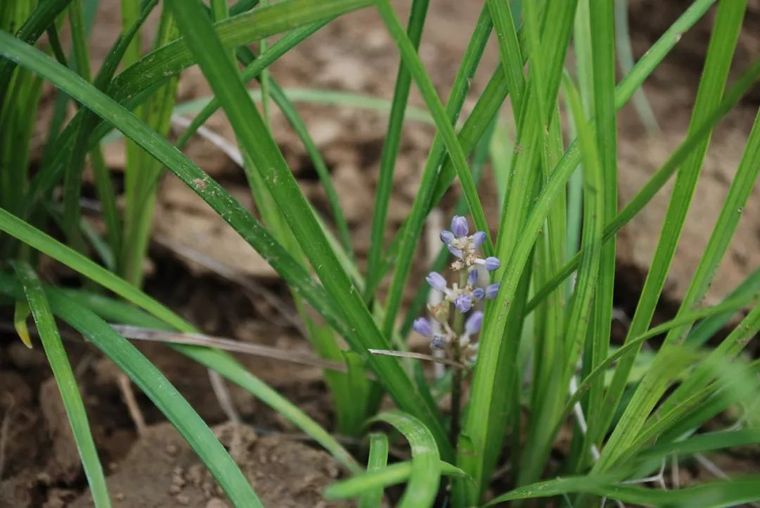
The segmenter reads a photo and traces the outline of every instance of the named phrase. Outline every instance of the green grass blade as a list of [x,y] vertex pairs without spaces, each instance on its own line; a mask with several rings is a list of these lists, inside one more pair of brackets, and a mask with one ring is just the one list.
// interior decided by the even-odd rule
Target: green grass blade
[[[404,461],[396,463],[375,471],[364,473],[330,485],[325,491],[325,497],[329,500],[346,499],[360,496],[368,491],[376,489],[381,491],[388,486],[402,483],[409,479],[413,471],[413,461]],[[439,461],[441,475],[465,478],[466,474],[460,469],[444,461]]]
[[91,433],[86,412],[73,371],[70,364],[44,291],[38,277],[27,263],[19,263],[14,267],[22,285],[44,349],[60,393],[83,466],[94,505],[99,508],[111,506],[104,474]]
[[760,428],[747,428],[733,431],[722,431],[699,434],[682,441],[655,445],[641,453],[638,458],[642,460],[655,460],[672,454],[687,455],[743,446],[754,445],[760,442]]
[[[704,344],[729,322],[733,314],[732,312],[726,312],[703,320],[693,327],[686,339],[686,344],[692,346],[700,346]],[[760,290],[760,268],[752,273],[735,289],[723,301],[755,294]]]
[[[645,281],[639,301],[627,334],[628,339],[645,331],[650,322],[665,283],[675,252],[686,215],[689,209],[709,141],[709,135],[697,145],[678,173],[656,250]],[[704,68],[688,132],[693,133],[720,103],[733,54],[741,27],[746,5],[745,1],[739,0],[734,2],[723,2],[718,5],[713,33],[710,40]],[[623,358],[617,368],[611,385],[605,398],[603,415],[595,421],[589,433],[592,442],[598,441],[608,428],[621,398],[635,356],[632,352],[629,357]],[[622,417],[609,442],[614,443],[619,439],[628,439],[634,436],[641,419],[647,415],[639,413],[628,413]],[[606,461],[604,450],[601,459],[596,468],[602,468]],[[630,411],[634,411],[634,406],[629,404]],[[614,446],[609,446],[610,451],[614,450]]]
[[[373,433],[369,435],[369,456],[367,462],[367,473],[376,473],[387,468],[387,463],[389,446],[387,435],[382,433]],[[372,488],[362,487],[361,493],[359,500],[359,508],[380,508],[382,502],[384,486],[380,487]],[[411,473],[411,464],[409,464],[409,470]]]
[[742,295],[729,299],[715,306],[684,313],[680,316],[653,328],[633,339],[600,362],[595,367],[579,384],[575,394],[566,403],[564,415],[569,414],[573,406],[584,394],[595,380],[602,379],[607,369],[622,357],[641,345],[646,341],[658,336],[672,329],[695,322],[700,319],[707,318],[718,315],[727,315],[732,316],[740,309],[758,298],[757,294],[751,295]]
[[495,498],[486,505],[490,506],[516,500],[558,496],[571,493],[588,493],[636,505],[708,508],[739,505],[760,499],[760,476],[753,476],[728,480],[722,480],[676,490],[662,490],[626,485],[611,485],[602,478],[581,476],[557,479],[525,486]]
[[[404,121],[411,85],[411,74],[402,60],[399,65],[395,81],[395,85],[391,109],[380,159],[379,175],[375,195],[375,203],[372,219],[370,247],[367,260],[367,273],[373,274],[380,268],[381,258],[385,241],[386,220],[395,170],[395,166],[400,144]],[[426,15],[428,10],[429,0],[413,0],[410,12],[407,30],[409,39],[415,50],[418,50]],[[363,295],[368,302],[374,300],[372,293]]]
[[[744,209],[760,172],[760,110],[756,115],[752,129],[746,142],[745,150],[738,168],[733,178],[720,213],[696,271],[690,281],[689,286],[679,308],[679,313],[684,312],[699,302],[708,289],[733,237]],[[671,330],[665,338],[665,344],[681,342],[688,328],[680,328]]]
[[[628,19],[628,0],[614,0],[615,18],[615,32],[617,55],[619,64],[622,72],[627,75],[635,65]],[[659,128],[656,117],[643,89],[637,90],[632,99],[633,105],[639,117],[643,124],[650,133],[655,133],[659,131]]]
[[433,434],[422,422],[410,415],[399,412],[383,412],[374,417],[372,421],[380,421],[390,424],[403,434],[409,443],[412,455],[410,476],[404,494],[398,503],[399,508],[422,508],[432,506],[437,494],[441,471],[439,454]]
[[396,359],[368,354],[367,348],[388,349],[389,341],[380,332],[366,306],[332,250],[287,164],[240,80],[231,61],[224,56],[224,49],[208,19],[203,16],[201,4],[196,1],[182,2],[172,0],[169,4],[173,10],[180,28],[226,113],[244,151],[250,156],[279,209],[329,295],[333,300],[350,329],[354,330],[358,339],[351,347],[365,359],[377,374],[380,381],[401,408],[418,417],[430,427],[442,449],[448,452],[450,448],[436,408],[431,406],[418,393]]
[[301,140],[313,164],[326,195],[329,206],[336,226],[339,239],[342,247],[350,256],[353,252],[351,241],[351,234],[339,200],[338,194],[332,182],[329,170],[325,161],[308,131],[305,123],[287,96],[277,83],[270,76],[269,87],[270,95],[289,122],[291,126]]

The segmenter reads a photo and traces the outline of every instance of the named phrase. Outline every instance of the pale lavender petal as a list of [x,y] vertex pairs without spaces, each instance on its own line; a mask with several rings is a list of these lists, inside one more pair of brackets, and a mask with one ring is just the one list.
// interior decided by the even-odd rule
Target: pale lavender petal
[[485,241],[487,237],[486,233],[483,231],[478,231],[472,235],[472,242],[475,247],[480,247]]
[[476,288],[472,290],[472,295],[475,300],[478,301],[482,300],[485,296],[485,290],[482,288]]
[[413,330],[423,336],[430,337],[433,335],[433,331],[431,322],[426,318],[421,317],[416,319],[413,323]]
[[468,283],[470,286],[474,286],[477,282],[478,278],[478,270],[476,269],[471,269],[468,273]]
[[460,238],[466,236],[467,236],[469,230],[468,225],[467,219],[462,216],[453,216],[451,224],[451,230],[455,236]]
[[500,262],[498,258],[494,257],[489,257],[485,259],[485,266],[488,271],[493,271],[499,268],[500,264]]
[[486,299],[492,299],[496,297],[498,293],[500,285],[499,283],[495,283],[488,285],[485,291],[485,295]]
[[440,274],[436,272],[430,272],[426,278],[426,280],[432,288],[442,292],[445,292],[447,288],[447,282],[445,278]]
[[446,230],[442,230],[440,234],[440,238],[443,243],[447,245],[448,245],[455,239],[455,235],[450,231]]
[[465,324],[465,332],[469,335],[473,335],[477,333],[481,329],[483,318],[483,312],[479,311],[475,311],[467,320]]
[[455,302],[455,306],[458,311],[462,313],[466,313],[471,309],[473,304],[472,299],[469,295],[461,295],[456,298]]

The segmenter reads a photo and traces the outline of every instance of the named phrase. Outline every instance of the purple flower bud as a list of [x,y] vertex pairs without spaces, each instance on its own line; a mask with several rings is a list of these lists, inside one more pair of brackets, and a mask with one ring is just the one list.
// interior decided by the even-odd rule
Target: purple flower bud
[[440,238],[443,243],[447,245],[448,245],[455,239],[455,235],[450,231],[446,230],[442,230],[440,234]]
[[455,236],[459,238],[463,237],[467,235],[469,230],[468,227],[468,223],[466,218],[462,216],[453,216],[451,224],[451,230]]
[[498,258],[492,256],[485,259],[485,266],[488,271],[493,271],[499,268],[500,264],[500,262]]
[[481,329],[483,318],[483,312],[479,311],[475,311],[467,320],[465,323],[465,331],[467,335],[472,335],[477,333]]
[[431,287],[439,291],[444,292],[447,290],[447,283],[445,278],[440,274],[436,272],[430,272],[426,278],[426,280]]
[[485,290],[482,288],[476,288],[472,290],[472,295],[475,300],[478,301],[482,300],[485,296]]
[[481,246],[485,241],[487,238],[486,232],[482,231],[478,231],[473,234],[471,238],[473,244],[476,248]]
[[444,349],[446,345],[446,340],[445,336],[438,334],[432,338],[431,343],[431,347],[434,349]]
[[471,297],[468,295],[459,295],[455,301],[455,306],[458,311],[462,313],[468,312],[472,307],[473,302]]
[[478,278],[478,273],[477,269],[471,269],[468,273],[468,283],[470,286],[474,286],[477,282]]
[[452,246],[451,244],[447,244],[447,247],[450,253],[454,256],[461,259],[463,257],[463,253],[462,250]]
[[496,297],[499,290],[500,284],[498,283],[493,283],[489,285],[488,285],[485,291],[485,295],[486,299],[493,299]]
[[426,318],[421,317],[416,319],[413,323],[413,330],[419,334],[429,338],[433,335],[433,331],[431,322]]

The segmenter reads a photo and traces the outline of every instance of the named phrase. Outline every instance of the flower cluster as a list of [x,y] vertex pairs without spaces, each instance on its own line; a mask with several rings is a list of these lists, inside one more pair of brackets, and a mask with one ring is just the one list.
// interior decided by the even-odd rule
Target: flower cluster
[[[451,229],[442,231],[440,235],[441,240],[455,258],[451,268],[457,282],[449,282],[444,276],[436,272],[429,273],[426,279],[431,288],[441,294],[442,300],[439,304],[427,305],[432,319],[422,317],[415,320],[413,328],[416,332],[430,339],[432,348],[450,352],[452,345],[456,346],[457,356],[464,358],[474,356],[477,345],[472,343],[472,337],[479,332],[483,318],[483,312],[477,309],[464,318],[481,300],[495,298],[499,288],[499,283],[481,284],[488,279],[488,273],[499,268],[500,263],[497,257],[481,258],[480,248],[486,239],[486,232],[478,231],[470,235],[467,219],[461,216],[455,216],[451,223]],[[455,312],[454,316],[450,315],[452,305]],[[456,319],[456,313],[462,314],[460,318]]]

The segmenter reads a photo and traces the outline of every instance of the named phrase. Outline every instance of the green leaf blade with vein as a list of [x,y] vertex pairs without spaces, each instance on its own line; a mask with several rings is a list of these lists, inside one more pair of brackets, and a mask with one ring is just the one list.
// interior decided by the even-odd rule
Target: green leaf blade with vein
[[88,421],[86,412],[73,371],[71,367],[46,296],[39,280],[31,267],[26,263],[17,263],[15,268],[27,299],[45,352],[61,396],[83,466],[94,505],[98,508],[111,506],[104,474],[97,452]]

